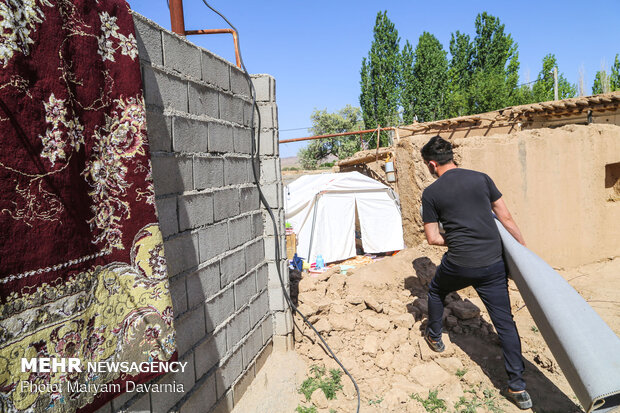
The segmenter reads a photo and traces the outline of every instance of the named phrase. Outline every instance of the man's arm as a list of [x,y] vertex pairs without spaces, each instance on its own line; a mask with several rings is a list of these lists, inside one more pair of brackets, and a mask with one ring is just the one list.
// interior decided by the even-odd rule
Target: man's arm
[[500,198],[492,203],[492,209],[495,214],[499,220],[512,236],[522,245],[526,246],[525,241],[516,223],[510,213],[503,199],[504,198]]
[[437,222],[430,223],[424,223],[424,229],[427,241],[429,245],[433,245],[444,246],[446,245],[445,239],[439,231],[439,226]]

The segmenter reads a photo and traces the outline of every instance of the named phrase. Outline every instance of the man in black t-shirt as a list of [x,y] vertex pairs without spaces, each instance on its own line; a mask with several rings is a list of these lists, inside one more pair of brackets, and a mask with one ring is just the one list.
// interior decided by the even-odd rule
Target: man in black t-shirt
[[[524,366],[519,335],[511,311],[500,235],[494,220],[493,213],[519,243],[525,245],[522,235],[506,206],[499,191],[490,177],[482,173],[457,167],[454,163],[451,143],[435,135],[420,151],[430,173],[439,178],[424,190],[422,197],[422,215],[427,242],[432,245],[447,245],[448,249],[429,286],[428,301],[428,322],[424,337],[431,349],[440,352],[446,349],[441,339],[443,310],[445,297],[451,292],[470,286],[474,287],[485,305],[501,341],[508,380],[508,396],[521,409],[531,408],[532,404],[529,394],[525,390],[525,383],[522,377]],[[444,230],[443,235],[439,228],[440,222]]]

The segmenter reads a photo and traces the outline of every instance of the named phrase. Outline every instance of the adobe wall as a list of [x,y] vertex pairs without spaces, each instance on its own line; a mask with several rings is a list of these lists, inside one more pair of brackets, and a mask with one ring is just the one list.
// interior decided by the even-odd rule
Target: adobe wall
[[[456,161],[463,167],[485,172],[493,178],[523,233],[529,248],[555,267],[570,267],[606,259],[620,255],[620,185],[620,126],[592,124],[588,125],[568,125],[553,129],[544,128],[488,137],[473,137],[452,139]],[[400,140],[396,147],[399,193],[402,205],[406,245],[415,245],[424,239],[419,207],[421,191],[433,181],[418,151],[428,140],[429,136],[414,136]]]
[[[164,238],[174,313],[179,360],[188,363],[185,372],[163,376],[152,382],[183,384],[182,392],[126,393],[101,408],[99,412],[135,411],[158,412],[228,412],[240,398],[273,349],[286,348],[291,340],[291,317],[285,306],[275,264],[281,265],[288,289],[288,274],[284,259],[276,264],[273,243],[273,224],[259,203],[259,195],[252,171],[250,126],[252,106],[249,88],[241,69],[134,13],[134,19],[141,63],[147,112],[147,129],[150,145],[158,215]],[[252,75],[262,122],[260,154],[261,186],[278,219],[279,233],[284,234],[282,183],[278,150],[277,106],[275,100],[275,81],[270,75]],[[282,234],[280,241],[285,252],[285,238]]]

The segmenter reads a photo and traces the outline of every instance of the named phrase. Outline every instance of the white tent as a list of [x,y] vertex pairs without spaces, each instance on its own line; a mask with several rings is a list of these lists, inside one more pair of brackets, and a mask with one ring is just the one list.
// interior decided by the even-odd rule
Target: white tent
[[325,262],[331,262],[346,259],[356,255],[355,242],[355,208],[359,217],[363,249],[367,253],[376,253],[400,250],[404,248],[402,221],[398,200],[392,189],[383,184],[357,172],[348,172],[302,176],[285,187],[284,194],[285,218],[292,226],[298,240],[297,255],[311,262],[315,262],[317,254],[321,254]]

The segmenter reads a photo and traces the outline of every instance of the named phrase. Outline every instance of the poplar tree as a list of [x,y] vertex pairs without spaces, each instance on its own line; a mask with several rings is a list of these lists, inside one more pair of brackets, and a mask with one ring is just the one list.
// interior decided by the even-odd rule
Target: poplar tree
[[[532,88],[535,103],[554,100],[554,85],[553,68],[557,66],[557,61],[554,54],[548,54],[543,58],[542,65],[542,69],[539,73],[537,79]],[[558,71],[558,98],[563,99],[575,97],[577,93],[577,86],[569,83],[562,73]]]
[[[367,129],[372,129],[380,125],[384,127],[397,125],[399,120],[398,110],[399,104],[399,78],[400,60],[398,31],[387,16],[387,11],[377,13],[376,21],[373,31],[373,41],[367,58],[362,59],[361,76],[361,86],[360,103],[363,115],[364,124]],[[381,143],[384,147],[388,143],[387,134],[382,134]],[[377,144],[374,135],[369,142],[371,147]]]
[[446,113],[448,117],[454,117],[469,114],[470,110],[471,102],[469,98],[469,90],[473,73],[473,67],[472,63],[474,51],[469,35],[456,31],[456,33],[452,33],[449,48],[451,56],[448,72],[448,95],[446,101]]

